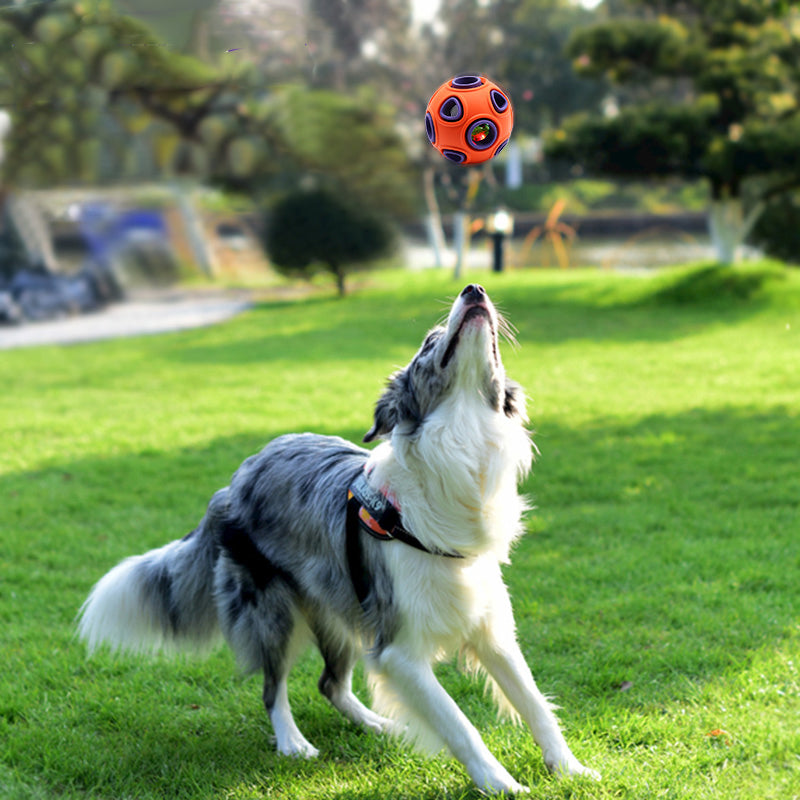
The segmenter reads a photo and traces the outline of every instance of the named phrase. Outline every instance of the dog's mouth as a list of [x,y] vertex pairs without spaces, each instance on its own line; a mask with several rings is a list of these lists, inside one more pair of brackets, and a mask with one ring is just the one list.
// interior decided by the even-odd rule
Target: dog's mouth
[[463,311],[461,319],[451,337],[441,361],[441,368],[444,369],[452,359],[455,354],[465,328],[474,320],[478,318],[485,319],[488,325],[492,341],[492,349],[496,362],[498,357],[497,348],[497,340],[493,316],[486,302],[480,301],[468,305]]

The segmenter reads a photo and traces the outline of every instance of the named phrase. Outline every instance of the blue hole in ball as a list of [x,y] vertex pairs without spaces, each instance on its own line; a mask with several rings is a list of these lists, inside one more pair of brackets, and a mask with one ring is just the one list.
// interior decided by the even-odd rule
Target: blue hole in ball
[[502,113],[508,109],[509,103],[508,99],[500,92],[498,90],[492,89],[490,93],[490,98],[495,111]]
[[455,97],[448,97],[442,104],[440,108],[439,115],[443,120],[450,122],[459,121],[462,117],[464,112],[463,107],[459,99]]
[[497,148],[494,154],[494,158],[495,157],[505,148],[509,141],[507,138],[506,140],[501,143]]
[[446,149],[442,151],[442,155],[447,159],[455,163],[460,164],[465,162],[467,158],[465,154],[457,151]]
[[466,135],[466,143],[472,149],[480,151],[486,150],[494,145],[498,136],[498,131],[496,126],[491,120],[485,119],[480,119],[470,125],[467,130]]
[[483,82],[480,76],[468,74],[470,75],[460,75],[455,77],[451,82],[451,86],[455,88],[470,88],[482,85]]
[[426,133],[430,143],[434,144],[436,139],[435,135],[435,131],[431,114],[428,112],[425,117],[425,123]]

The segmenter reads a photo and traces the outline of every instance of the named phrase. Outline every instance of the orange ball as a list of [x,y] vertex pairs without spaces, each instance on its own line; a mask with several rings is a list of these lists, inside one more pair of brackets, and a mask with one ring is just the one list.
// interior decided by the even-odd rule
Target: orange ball
[[513,126],[513,110],[508,96],[494,83],[484,76],[470,74],[456,76],[439,87],[431,98],[426,109],[425,126],[429,141],[445,158],[454,163],[464,165],[481,163],[497,155],[507,145]]

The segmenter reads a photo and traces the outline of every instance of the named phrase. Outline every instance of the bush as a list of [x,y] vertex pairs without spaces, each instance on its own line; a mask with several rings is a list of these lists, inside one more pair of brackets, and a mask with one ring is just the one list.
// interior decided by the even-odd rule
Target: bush
[[794,265],[800,265],[800,227],[797,222],[800,217],[800,193],[795,192],[781,195],[769,201],[767,207],[756,223],[749,237],[750,243],[764,251],[768,255],[785,261]]
[[384,220],[364,211],[326,190],[315,190],[291,193],[276,204],[266,226],[265,243],[269,258],[280,272],[308,277],[321,270],[332,272],[335,277],[339,293],[345,295],[345,274],[360,268],[364,268],[391,249],[393,238],[390,227]]

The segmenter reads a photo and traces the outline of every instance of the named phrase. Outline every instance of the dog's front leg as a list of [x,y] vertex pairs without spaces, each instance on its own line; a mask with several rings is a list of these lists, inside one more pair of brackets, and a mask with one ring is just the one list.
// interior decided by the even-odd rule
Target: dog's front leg
[[536,685],[531,672],[515,639],[511,638],[500,645],[489,635],[471,643],[476,655],[508,700],[530,727],[534,738],[542,750],[546,766],[553,772],[562,776],[583,775],[599,780],[599,773],[583,766],[572,753],[565,739],[550,705]]
[[519,793],[529,791],[516,782],[489,751],[478,732],[437,680],[429,663],[409,657],[401,648],[389,645],[377,658],[377,666],[406,705],[429,724],[463,765],[477,786],[488,793]]

